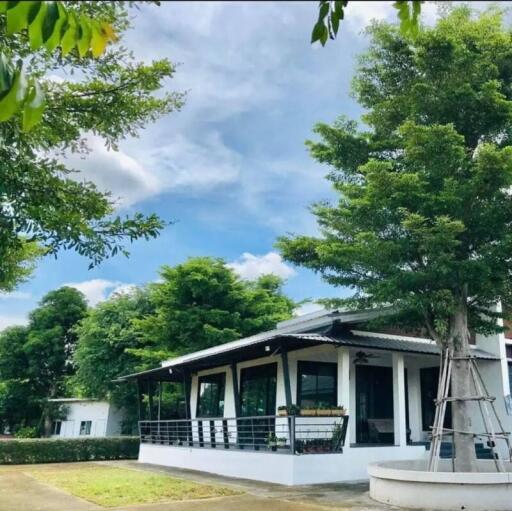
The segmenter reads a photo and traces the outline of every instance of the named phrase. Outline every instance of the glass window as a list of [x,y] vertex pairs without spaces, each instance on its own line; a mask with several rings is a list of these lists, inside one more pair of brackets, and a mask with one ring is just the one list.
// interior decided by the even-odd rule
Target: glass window
[[297,404],[302,407],[314,407],[337,406],[337,364],[333,363],[309,362],[298,362],[298,393]]
[[53,434],[56,435],[60,435],[61,431],[61,429],[62,421],[58,420],[59,421],[54,421],[53,426]]
[[224,413],[225,378],[225,373],[218,373],[216,374],[208,375],[199,377],[198,392],[197,417],[222,417]]
[[241,369],[241,388],[240,392],[241,412],[242,416],[256,416],[275,415],[276,411],[276,393],[277,371],[277,364],[273,363]]
[[81,421],[80,426],[80,435],[90,435],[91,433],[91,431],[92,421],[88,420],[89,421]]
[[[423,431],[430,431],[434,421],[435,413],[435,404],[434,400],[437,399],[437,394],[439,375],[439,367],[433,367],[429,368],[420,368],[421,399],[422,413],[422,425]],[[451,403],[448,402],[446,407],[444,427],[451,428],[452,423],[451,412]]]
[[508,364],[509,380],[509,389],[511,396],[512,394],[512,363],[509,362]]

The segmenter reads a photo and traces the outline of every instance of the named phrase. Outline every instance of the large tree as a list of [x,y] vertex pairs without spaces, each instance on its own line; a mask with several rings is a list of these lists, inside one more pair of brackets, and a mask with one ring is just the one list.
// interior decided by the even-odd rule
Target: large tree
[[37,308],[31,312],[28,325],[24,327],[15,327],[5,330],[0,336],[0,399],[2,404],[0,416],[12,429],[22,426],[41,426],[41,419],[45,421],[44,428],[47,434],[51,417],[47,399],[61,396],[65,393],[67,381],[74,371],[73,359],[77,338],[73,328],[86,316],[87,308],[84,296],[78,290],[68,287],[63,287],[45,295]]
[[290,317],[296,304],[282,293],[282,280],[272,275],[263,276],[254,281],[241,280],[222,260],[204,257],[191,259],[174,267],[164,266],[161,270],[161,281],[129,294],[119,295],[97,306],[76,329],[79,339],[75,360],[77,371],[73,381],[74,389],[84,395],[102,398],[108,397],[128,411],[132,419],[136,419],[136,391],[132,385],[115,383],[117,377],[158,365],[163,359],[224,343],[238,338],[274,328],[277,322]]
[[167,266],[162,267],[160,275],[163,281],[150,286],[152,299],[156,308],[156,314],[140,322],[139,325],[149,341],[157,343],[160,348],[167,351],[169,355],[178,355],[217,345],[273,328],[278,321],[289,318],[296,304],[282,293],[282,280],[269,274],[252,281],[242,280],[236,274],[223,260],[207,257],[197,257],[173,267]]
[[[413,324],[424,326],[441,347],[452,349],[455,356],[451,384],[452,395],[463,398],[471,394],[467,356],[469,352],[468,328],[484,333],[497,329],[497,314],[489,313],[499,300],[509,301],[512,272],[512,195],[512,56],[511,33],[503,24],[503,13],[495,9],[476,16],[467,6],[449,12],[431,28],[425,28],[415,37],[404,36],[397,28],[385,23],[373,24],[368,31],[371,41],[368,51],[361,56],[353,85],[354,95],[366,111],[362,118],[367,127],[360,130],[355,122],[342,119],[332,125],[320,124],[315,129],[321,140],[307,143],[315,159],[332,167],[329,177],[338,196],[337,204],[321,203],[312,208],[321,228],[321,236],[287,236],[279,242],[285,258],[319,272],[331,285],[351,287],[355,292],[350,302],[357,307],[392,305]],[[472,436],[455,433],[456,471],[473,471],[475,454]],[[453,426],[458,432],[471,430],[467,401],[455,401],[453,405]]]
[[[145,125],[182,106],[183,96],[178,93],[160,93],[163,82],[174,74],[174,65],[166,59],[145,63],[137,62],[130,51],[121,45],[123,33],[129,28],[128,2],[59,2],[75,18],[92,19],[94,23],[105,22],[117,35],[119,41],[108,45],[105,53],[94,52],[94,41],[83,31],[79,44],[64,49],[65,43],[49,52],[48,45],[34,45],[31,29],[9,30],[9,20],[15,19],[13,12],[23,11],[26,2],[6,2],[8,11],[0,15],[0,52],[6,60],[12,63],[23,61],[25,72],[44,89],[46,104],[41,121],[27,131],[20,120],[22,111],[0,123],[0,271],[0,290],[11,290],[30,271],[30,261],[42,254],[56,255],[60,249],[73,249],[95,264],[120,251],[125,252],[124,242],[156,236],[165,223],[154,215],[144,216],[138,213],[124,218],[114,215],[117,199],[74,172],[59,155],[64,152],[87,153],[87,138],[93,135],[102,139],[107,146],[115,147],[124,137],[135,136]],[[5,67],[0,66],[0,102],[7,98]],[[48,26],[55,28],[55,19],[48,14],[48,23],[42,23],[43,35]],[[48,2],[32,2],[31,4],[55,4]]]

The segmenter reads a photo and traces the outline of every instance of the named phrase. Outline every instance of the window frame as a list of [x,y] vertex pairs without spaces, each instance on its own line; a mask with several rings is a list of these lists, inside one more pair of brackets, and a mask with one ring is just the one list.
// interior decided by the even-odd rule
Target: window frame
[[[279,382],[278,369],[278,362],[269,362],[271,363],[258,364],[240,368],[240,374],[239,397],[240,417],[246,417],[250,416],[257,417],[260,415],[246,415],[244,412],[244,393],[247,389],[248,381],[266,378],[266,385],[265,396],[266,404],[266,412],[263,416],[276,415],[277,395]],[[274,392],[273,397],[270,391],[271,384],[274,388]],[[252,378],[253,374],[256,374],[257,378]],[[269,383],[274,379],[273,384]]]
[[[89,436],[91,435],[92,427],[92,420],[81,420],[80,423],[79,436]],[[82,432],[82,426],[85,425],[85,432]],[[87,429],[87,425],[89,426]]]
[[[221,418],[224,416],[225,401],[226,393],[226,371],[222,371],[198,376],[197,383],[197,390],[196,413],[196,418],[200,419]],[[219,392],[219,398],[216,406],[217,414],[211,415],[204,415],[200,414],[201,385],[204,381],[210,379],[216,379],[221,386],[221,392]],[[222,411],[220,414],[220,403],[222,401]],[[222,399],[220,398],[222,392]]]
[[60,436],[62,429],[62,420],[57,420],[53,421],[53,435]]
[[[299,407],[302,406],[302,374],[306,371],[308,367],[318,368],[320,366],[326,366],[333,370],[334,377],[333,398],[333,403],[326,406],[338,406],[338,364],[335,362],[311,361],[306,361],[302,360],[297,362],[297,385],[296,402]],[[318,383],[317,385],[316,392],[318,396]],[[318,400],[315,406],[319,407]],[[318,374],[315,375],[318,379]]]

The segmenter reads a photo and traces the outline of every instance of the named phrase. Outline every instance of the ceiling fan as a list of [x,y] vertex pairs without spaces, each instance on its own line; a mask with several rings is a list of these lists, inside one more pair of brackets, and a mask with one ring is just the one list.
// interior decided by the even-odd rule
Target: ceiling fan
[[367,353],[363,351],[359,351],[355,353],[354,364],[366,364],[370,361],[368,360],[374,358],[379,358],[379,355],[376,355],[371,353]]

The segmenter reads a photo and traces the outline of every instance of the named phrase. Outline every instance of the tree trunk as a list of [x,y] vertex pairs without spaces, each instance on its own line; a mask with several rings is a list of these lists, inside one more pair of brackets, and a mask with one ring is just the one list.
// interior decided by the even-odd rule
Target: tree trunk
[[[466,300],[464,296],[453,318],[453,334],[451,339],[454,359],[452,364],[451,385],[451,396],[455,398],[463,398],[471,395],[471,382],[469,360],[466,358],[470,355]],[[454,433],[455,461],[455,472],[476,472],[476,458],[473,435]],[[471,421],[469,413],[470,401],[452,401],[452,415],[453,429],[457,431],[471,431]],[[467,357],[461,360],[457,357]]]

